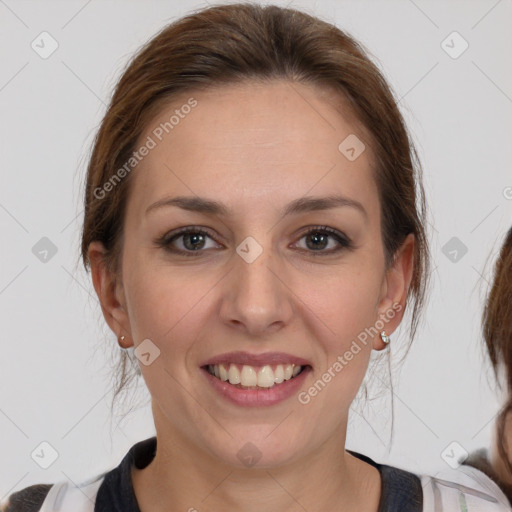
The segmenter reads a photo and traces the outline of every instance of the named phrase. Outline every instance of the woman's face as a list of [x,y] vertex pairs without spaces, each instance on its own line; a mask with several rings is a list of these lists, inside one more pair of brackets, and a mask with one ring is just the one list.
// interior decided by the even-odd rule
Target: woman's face
[[[238,466],[254,464],[271,467],[344,443],[349,408],[366,371],[371,350],[385,347],[376,331],[393,332],[401,317],[395,304],[403,301],[410,274],[410,251],[403,251],[391,269],[385,269],[378,190],[370,166],[371,150],[360,145],[365,135],[333,107],[333,96],[320,89],[282,80],[263,85],[251,82],[213,88],[184,96],[154,117],[141,137],[139,147],[151,138],[156,143],[133,172],[125,220],[121,266],[112,301],[102,300],[105,315],[115,333],[128,335],[138,349],[143,376],[151,394],[157,435],[179,440],[179,445],[199,456]],[[247,386],[261,381],[257,389],[243,389],[208,373],[208,364],[222,361],[230,379],[236,382],[238,370]],[[180,120],[162,134],[162,125],[179,109]],[[279,384],[290,373],[289,362],[306,368],[296,376]],[[95,261],[92,243],[93,277],[107,271]],[[198,102],[194,108],[180,110],[191,96]],[[186,227],[189,234],[175,234]]]

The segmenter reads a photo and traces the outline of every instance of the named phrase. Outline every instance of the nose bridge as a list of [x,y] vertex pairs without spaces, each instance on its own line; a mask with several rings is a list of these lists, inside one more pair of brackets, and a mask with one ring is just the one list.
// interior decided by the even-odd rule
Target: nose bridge
[[276,282],[276,278],[274,274],[270,269],[272,264],[275,260],[272,253],[273,249],[268,241],[264,247],[250,237],[238,246],[237,251],[237,256],[239,260],[236,264],[235,274],[237,298],[239,304],[243,303],[248,307],[266,308],[276,303],[276,293],[280,293]]
[[280,265],[271,242],[271,237],[267,236],[261,245],[254,237],[248,237],[237,247],[233,262],[234,267],[232,272],[230,272],[229,291],[225,296],[223,307],[223,315],[225,320],[237,324],[243,324],[248,331],[261,332],[274,324],[288,322],[291,314],[291,306],[287,289],[278,277]]

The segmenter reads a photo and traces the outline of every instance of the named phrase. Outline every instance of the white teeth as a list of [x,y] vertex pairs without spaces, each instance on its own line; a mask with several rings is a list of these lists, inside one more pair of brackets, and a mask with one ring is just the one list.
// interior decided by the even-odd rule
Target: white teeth
[[290,364],[279,364],[274,369],[269,364],[258,368],[243,364],[241,372],[236,364],[228,364],[208,365],[208,372],[223,381],[229,381],[230,384],[235,385],[240,384],[245,387],[253,387],[270,388],[277,384],[279,384],[296,376],[301,372],[302,368],[300,365]]
[[236,365],[230,365],[228,373],[228,377],[230,384],[239,384],[240,382],[240,373]]
[[244,365],[241,374],[240,379],[240,383],[244,386],[248,387],[257,385],[257,381],[258,379],[257,374],[254,368],[250,366]]
[[274,384],[274,373],[270,366],[266,365],[261,368],[258,373],[257,378],[257,385],[260,387],[271,388]]
[[277,365],[276,369],[274,373],[274,382],[278,384],[283,382],[285,379],[284,380],[285,375],[284,372],[283,365]]
[[228,379],[228,373],[223,364],[221,364],[219,365],[219,369],[220,379],[223,381],[227,381]]

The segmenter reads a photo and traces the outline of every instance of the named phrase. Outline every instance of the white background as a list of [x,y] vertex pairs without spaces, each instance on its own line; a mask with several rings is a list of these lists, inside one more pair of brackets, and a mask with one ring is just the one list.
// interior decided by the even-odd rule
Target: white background
[[[0,212],[1,246],[0,291],[1,336],[0,365],[0,497],[25,486],[70,478],[74,483],[116,466],[132,444],[154,434],[151,412],[147,405],[131,413],[118,426],[119,418],[110,416],[111,387],[108,360],[117,341],[105,326],[88,275],[80,268],[78,250],[81,215],[81,185],[90,145],[120,71],[135,50],[167,23],[206,3],[161,1],[141,2],[126,1],[52,2],[0,0],[0,124],[1,164]],[[454,440],[468,451],[489,444],[492,423],[499,403],[489,367],[483,356],[479,321],[494,257],[512,217],[512,188],[512,138],[511,1],[302,1],[288,4],[330,21],[358,38],[374,55],[394,88],[421,154],[431,215],[431,239],[433,259],[433,287],[424,321],[395,386],[394,442],[389,448],[391,414],[387,398],[357,408],[350,422],[348,446],[379,460],[415,471],[433,473],[447,466],[440,453]],[[58,50],[45,61],[31,49],[31,42],[44,30],[59,42]],[[30,455],[43,440],[51,444],[60,455],[48,469],[41,469]],[[441,42],[455,30],[469,43],[469,48],[455,60],[441,48]],[[467,253],[455,264],[444,255],[441,248],[455,235],[467,246]],[[35,257],[31,248],[46,235],[59,250],[46,264]]]

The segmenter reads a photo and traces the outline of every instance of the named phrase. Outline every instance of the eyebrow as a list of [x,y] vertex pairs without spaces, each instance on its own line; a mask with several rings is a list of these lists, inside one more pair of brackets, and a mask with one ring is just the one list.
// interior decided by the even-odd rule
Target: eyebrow
[[[367,213],[361,202],[339,195],[331,195],[324,197],[307,196],[295,200],[286,205],[280,212],[282,217],[289,215],[298,214],[306,212],[326,210],[339,207],[351,207],[356,209],[367,218]],[[227,216],[233,215],[231,209],[222,203],[197,196],[180,196],[176,197],[167,197],[159,200],[149,206],[146,210],[146,215],[153,210],[164,207],[173,206],[186,210],[212,215]]]

